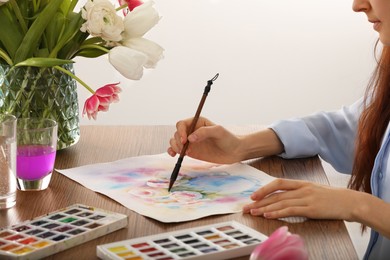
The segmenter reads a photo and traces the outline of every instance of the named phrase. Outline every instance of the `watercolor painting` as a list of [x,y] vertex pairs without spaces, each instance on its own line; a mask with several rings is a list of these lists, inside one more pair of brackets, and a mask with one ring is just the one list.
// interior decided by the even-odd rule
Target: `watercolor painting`
[[214,164],[189,158],[184,158],[177,180],[169,193],[168,190],[169,180],[177,158],[173,158],[166,154],[158,154],[127,158],[112,162],[88,165],[75,168],[61,170],[55,169],[60,173],[90,189],[103,194],[122,204],[126,207],[142,215],[164,222],[179,222],[192,220],[212,215],[234,213],[242,211],[243,206],[251,201],[249,197],[254,191],[273,180],[274,178],[250,166],[240,163],[229,165]]

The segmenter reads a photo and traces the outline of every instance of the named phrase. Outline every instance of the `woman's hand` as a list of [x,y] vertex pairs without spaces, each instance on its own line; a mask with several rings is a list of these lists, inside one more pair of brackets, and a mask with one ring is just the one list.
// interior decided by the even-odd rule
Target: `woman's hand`
[[189,141],[189,145],[186,151],[186,155],[197,159],[215,163],[228,164],[238,162],[243,159],[238,152],[240,142],[240,138],[221,126],[215,124],[203,117],[200,117],[193,133],[188,136],[186,136],[192,122],[193,118],[187,118],[189,119],[179,121],[176,125],[177,130],[174,135],[170,140],[170,146],[167,151],[169,155],[174,156],[180,152],[187,140]]
[[243,207],[244,213],[248,213],[255,216],[261,216],[272,219],[295,216],[300,216],[315,219],[341,219],[349,221],[353,221],[353,210],[359,203],[359,199],[360,192],[343,188],[338,188],[305,181],[282,179],[277,179],[262,187],[252,194],[251,198],[254,202]]
[[176,124],[177,131],[175,132],[174,137],[170,139],[170,146],[167,151],[169,155],[174,156],[180,152],[187,140],[189,141],[189,145],[186,151],[186,155],[197,159],[215,163],[225,164],[229,164],[249,159],[278,154],[284,150],[283,145],[276,134],[272,129],[263,129],[259,131],[245,135],[235,135],[223,127],[215,124],[204,117],[200,117],[193,133],[188,136],[187,135],[192,122],[193,118],[180,121]]

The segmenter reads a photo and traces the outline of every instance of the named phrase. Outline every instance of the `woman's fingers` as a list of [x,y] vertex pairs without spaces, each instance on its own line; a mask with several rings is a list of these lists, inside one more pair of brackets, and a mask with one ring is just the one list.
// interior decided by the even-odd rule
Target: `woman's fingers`
[[304,206],[305,204],[301,198],[302,196],[298,190],[288,191],[289,192],[281,191],[277,191],[272,193],[268,195],[263,199],[254,201],[254,202],[247,205],[243,207],[244,213],[255,213],[256,215],[260,215],[264,213],[264,212],[281,209],[282,207],[297,206]]
[[261,200],[266,197],[276,192],[286,190],[292,190],[301,188],[302,186],[307,184],[307,182],[294,180],[282,179],[277,179],[255,191],[251,196],[251,200]]
[[270,218],[277,218],[291,216],[302,216],[302,214],[305,214],[303,210],[308,207],[308,204],[303,200],[299,198],[294,198],[292,199],[284,199],[276,201],[261,202],[255,202],[249,205],[245,210],[245,212],[255,216],[262,216]]

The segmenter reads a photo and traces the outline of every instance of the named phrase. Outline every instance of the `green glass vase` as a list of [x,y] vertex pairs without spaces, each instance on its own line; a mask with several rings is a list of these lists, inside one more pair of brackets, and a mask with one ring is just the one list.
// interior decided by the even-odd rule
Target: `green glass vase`
[[[18,118],[37,117],[54,119],[58,124],[58,136],[57,151],[71,146],[76,143],[80,139],[79,110],[77,90],[77,83],[72,77],[54,68],[22,67],[12,67],[6,64],[0,63],[0,114],[8,113],[13,114]],[[61,66],[74,74],[73,64],[68,64]]]

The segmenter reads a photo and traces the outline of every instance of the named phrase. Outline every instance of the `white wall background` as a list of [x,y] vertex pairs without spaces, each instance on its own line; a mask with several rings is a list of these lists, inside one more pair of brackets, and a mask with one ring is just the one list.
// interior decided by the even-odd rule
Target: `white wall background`
[[[112,104],[109,112],[100,112],[96,121],[81,117],[81,124],[130,125],[167,125],[174,124],[180,119],[194,115],[207,81],[218,72],[220,76],[214,83],[201,114],[220,124],[267,124],[278,119],[304,115],[322,110],[334,110],[351,103],[362,95],[375,64],[374,49],[377,34],[362,13],[357,14],[352,11],[352,0],[240,0],[155,0],[155,6],[163,18],[145,37],[165,47],[165,58],[160,61],[156,69],[145,71],[144,77],[139,81],[131,81],[122,77],[113,69],[105,56],[95,59],[78,58],[75,66],[76,74],[93,87],[97,88],[106,84],[120,81],[123,91],[120,96],[121,102]],[[85,100],[90,94],[80,85],[79,92],[80,111]]]

